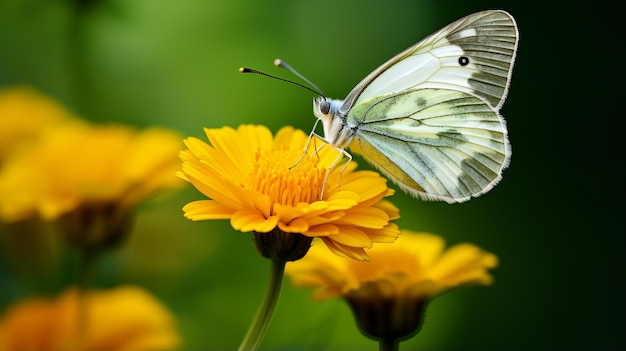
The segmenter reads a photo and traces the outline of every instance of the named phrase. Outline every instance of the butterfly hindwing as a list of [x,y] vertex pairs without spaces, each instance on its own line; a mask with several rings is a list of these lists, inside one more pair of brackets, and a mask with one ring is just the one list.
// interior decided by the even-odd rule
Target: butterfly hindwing
[[358,131],[349,148],[361,155],[412,195],[425,199],[451,202],[462,202],[488,191],[500,180],[502,169],[508,164],[510,151],[504,122],[497,112],[482,99],[459,90],[418,88],[398,93],[378,96],[357,104],[350,112],[347,119],[347,124],[358,123]]

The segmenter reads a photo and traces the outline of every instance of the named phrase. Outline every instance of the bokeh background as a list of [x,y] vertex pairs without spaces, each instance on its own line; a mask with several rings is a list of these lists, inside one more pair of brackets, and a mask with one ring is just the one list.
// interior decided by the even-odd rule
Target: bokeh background
[[[310,92],[278,81],[237,73],[239,66],[249,66],[288,78],[295,78],[271,64],[275,57],[283,58],[320,86],[328,97],[343,98],[359,80],[391,56],[452,21],[485,8],[504,8],[516,17],[522,35],[509,97],[502,111],[508,123],[513,150],[512,162],[500,185],[482,197],[460,205],[420,202],[398,192],[394,200],[401,210],[400,226],[443,235],[450,245],[468,240],[500,256],[493,287],[467,288],[441,296],[429,306],[421,334],[400,346],[405,350],[556,350],[623,349],[624,343],[624,179],[618,175],[624,161],[621,134],[624,114],[617,95],[623,95],[624,36],[617,10],[599,0],[592,3],[520,1],[352,1],[330,0],[303,1],[189,0],[0,0],[0,88],[26,84],[54,97],[81,116],[92,121],[122,123],[141,127],[159,125],[176,130],[185,136],[202,136],[202,128],[251,123],[267,125],[274,131],[286,124],[309,131],[314,121]],[[161,299],[175,313],[187,350],[234,349],[243,337],[264,291],[269,263],[256,254],[249,234],[234,232],[227,222],[190,222],[182,217],[181,206],[202,196],[190,187],[141,207],[132,237],[121,249],[104,258],[94,283],[101,287],[130,283],[142,285]],[[378,346],[358,333],[347,305],[341,301],[311,302],[310,291],[293,289],[287,281],[262,350],[374,350]],[[0,257],[0,311],[30,290],[3,251]],[[34,284],[43,292],[56,293],[72,280],[72,262],[63,262],[56,278]]]

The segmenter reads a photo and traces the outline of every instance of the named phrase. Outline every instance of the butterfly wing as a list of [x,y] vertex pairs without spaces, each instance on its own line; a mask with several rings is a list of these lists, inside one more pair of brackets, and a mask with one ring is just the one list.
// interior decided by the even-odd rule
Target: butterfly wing
[[483,99],[459,90],[428,88],[421,88],[375,97],[357,105],[349,112],[348,121],[358,116],[360,121],[359,130],[349,147],[379,169],[411,195],[428,200],[442,200],[450,203],[466,201],[488,191],[500,180],[502,170],[509,163],[510,150],[505,125],[500,115]]
[[503,169],[510,163],[510,149],[505,122],[498,112],[506,98],[518,41],[518,32],[514,19],[505,11],[483,11],[463,18],[447,26],[392,58],[369,75],[354,88],[339,108],[339,115],[347,116],[344,123],[356,132],[350,148],[364,157],[412,195],[424,199],[446,201],[450,203],[467,201],[488,191],[501,179]]
[[505,11],[491,10],[472,14],[452,23],[402,52],[389,60],[366,77],[347,96],[339,110],[345,116],[353,106],[368,99],[378,96],[414,88],[419,85],[424,88],[439,88],[457,90],[481,97],[495,110],[499,110],[506,97],[518,43],[518,30],[513,17]]

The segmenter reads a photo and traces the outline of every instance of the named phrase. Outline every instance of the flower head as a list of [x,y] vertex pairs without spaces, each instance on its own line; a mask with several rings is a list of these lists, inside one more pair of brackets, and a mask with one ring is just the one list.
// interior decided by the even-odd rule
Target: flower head
[[152,128],[140,131],[127,127],[112,125],[99,126],[77,120],[51,129],[28,145],[12,153],[0,171],[0,220],[6,223],[40,219],[58,222],[71,241],[83,247],[109,246],[118,243],[128,231],[131,210],[138,204],[159,190],[176,187],[182,183],[174,174],[178,167],[178,154],[181,144],[179,136],[170,130]]
[[399,233],[397,226],[389,221],[399,217],[397,208],[384,199],[394,192],[386,186],[386,180],[373,171],[354,171],[357,165],[353,162],[333,168],[338,152],[329,147],[323,147],[316,151],[312,145],[308,154],[302,155],[307,142],[307,134],[289,127],[282,128],[275,136],[264,126],[243,125],[238,128],[204,129],[210,144],[196,138],[189,138],[184,141],[188,149],[181,152],[182,168],[178,175],[192,184],[209,199],[191,202],[183,208],[186,217],[193,220],[229,219],[234,229],[244,232],[269,233],[277,230],[283,233],[301,234],[310,238],[319,237],[336,254],[362,260],[368,259],[364,248],[370,248],[374,242],[393,242]]
[[497,266],[498,261],[496,256],[468,243],[456,245],[446,250],[444,241],[441,237],[431,234],[402,231],[401,235],[393,245],[379,245],[369,252],[371,262],[359,262],[344,259],[328,254],[314,245],[303,260],[287,264],[286,274],[290,276],[293,284],[297,286],[317,288],[312,298],[319,300],[335,297],[343,297],[351,306],[361,329],[366,335],[376,338],[389,338],[396,339],[409,337],[418,331],[421,324],[421,316],[427,302],[439,294],[461,286],[491,284],[493,278],[487,271]]
[[[74,288],[54,299],[33,299],[20,302],[10,307],[0,319],[0,350],[15,350],[50,351],[85,350],[129,351],[140,350],[172,350],[180,346],[180,338],[174,327],[173,317],[163,305],[146,291],[134,286],[126,286],[106,291],[90,292],[81,297]],[[86,323],[87,329],[81,328],[78,321],[80,314],[78,310],[82,305],[88,310]],[[79,299],[85,299],[85,303],[81,304]]]
[[46,220],[52,220],[83,205],[114,202],[126,207],[136,204],[159,189],[176,186],[178,182],[172,175],[177,167],[176,153],[179,147],[178,134],[166,130],[154,128],[138,132],[131,128],[119,126],[99,126],[77,122],[52,129],[30,147],[14,154],[6,163],[0,177],[0,217],[6,221],[14,221],[38,216]]

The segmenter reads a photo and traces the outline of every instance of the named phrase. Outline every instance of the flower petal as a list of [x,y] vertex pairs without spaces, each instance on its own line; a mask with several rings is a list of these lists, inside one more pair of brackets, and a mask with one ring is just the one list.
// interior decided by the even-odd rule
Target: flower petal
[[451,248],[445,252],[431,269],[429,276],[441,284],[456,285],[471,282],[478,282],[484,284],[490,284],[492,279],[486,269],[497,267],[497,256],[483,251],[473,244],[460,244]]
[[308,231],[309,229],[309,224],[306,220],[302,219],[296,219],[288,223],[280,222],[278,224],[279,229],[287,233],[304,233]]
[[363,248],[372,248],[372,241],[364,232],[357,228],[353,226],[339,226],[339,232],[328,237],[328,238],[344,245],[351,246],[357,246]]
[[335,224],[331,224],[326,224],[318,225],[311,227],[310,227],[309,231],[308,231],[302,234],[312,237],[333,235],[339,233],[339,228]]
[[348,211],[338,222],[342,224],[359,226],[369,228],[382,228],[386,226],[389,222],[389,218],[387,214],[383,210],[376,208],[371,207],[367,207],[356,211]]
[[369,257],[363,248],[342,245],[342,244],[327,237],[321,237],[321,238],[329,249],[335,254],[339,256],[354,259],[360,261],[368,261]]
[[266,219],[261,212],[255,209],[243,209],[234,213],[231,218],[231,224],[235,230],[238,230],[244,232],[257,231],[255,232],[265,233],[270,231],[276,227],[278,223],[278,218],[274,216]]
[[212,200],[200,200],[189,203],[183,207],[184,214],[186,218],[196,221],[201,220],[228,219],[235,212],[231,208],[227,208]]

